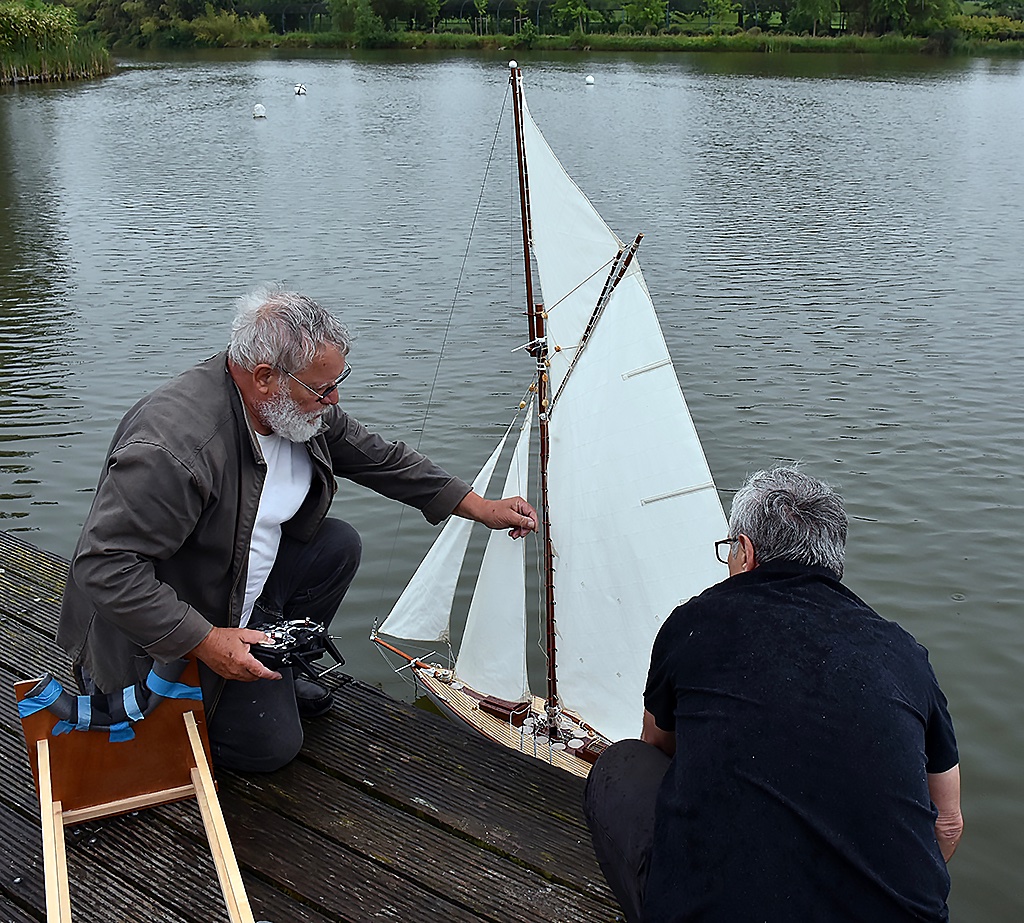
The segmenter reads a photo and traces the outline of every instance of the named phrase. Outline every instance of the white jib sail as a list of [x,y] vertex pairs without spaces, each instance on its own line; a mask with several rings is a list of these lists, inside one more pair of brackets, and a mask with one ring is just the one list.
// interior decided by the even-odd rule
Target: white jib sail
[[[481,692],[511,701],[523,701],[529,696],[527,675],[526,642],[525,539],[514,540],[503,530],[493,530],[488,538],[456,663],[456,673],[460,680]],[[527,497],[530,440],[533,406],[531,402],[521,429],[502,495]]]
[[[474,522],[453,515],[445,525],[384,622],[378,631],[393,637],[425,641],[448,640],[451,610],[459,577]],[[477,494],[484,496],[498,460],[509,434],[508,430],[471,485]]]
[[553,393],[568,379],[550,414],[549,509],[554,550],[558,687],[561,701],[611,740],[640,735],[644,690],[656,630],[676,605],[728,576],[714,555],[713,542],[727,533],[725,517],[701,446],[678,383],[657,317],[636,258],[615,290],[573,370],[568,372],[621,242],[561,167],[527,112],[525,136],[530,183],[532,241],[548,315],[547,335]]

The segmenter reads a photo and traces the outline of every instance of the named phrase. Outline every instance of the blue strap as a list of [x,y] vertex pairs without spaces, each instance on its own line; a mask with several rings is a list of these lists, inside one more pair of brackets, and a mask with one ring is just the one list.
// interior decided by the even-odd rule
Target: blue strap
[[202,700],[202,688],[195,686],[190,686],[177,682],[170,682],[159,677],[154,670],[151,670],[145,683],[151,691],[164,698]]
[[124,688],[122,696],[124,709],[127,717],[133,721],[143,720],[144,716],[138,704],[135,691],[135,686],[131,685]]
[[92,702],[90,696],[77,696],[77,713],[78,719],[74,729],[81,731],[87,730],[90,728],[92,717]]
[[114,724],[109,727],[110,734],[109,738],[111,742],[121,742],[130,740],[134,738],[135,734],[129,721],[125,721]]
[[18,704],[19,717],[24,718],[48,707],[55,702],[63,691],[61,684],[53,678],[41,692],[34,696],[24,698]]
[[[52,735],[62,735],[74,730],[108,730],[110,742],[128,741],[136,736],[131,724],[144,719],[145,713],[139,702],[139,695],[134,685],[124,688],[120,697],[126,719],[103,727],[101,723],[110,720],[101,706],[98,717],[94,713],[92,698],[88,696],[75,696],[77,713],[75,723],[68,720],[71,714],[70,705],[71,696],[65,693],[61,684],[51,677],[42,690],[21,700],[18,704],[19,716],[24,718],[53,706],[64,696],[64,700],[53,710],[66,716],[57,721],[52,731]],[[155,668],[149,674],[146,684],[155,695],[164,698],[202,700],[202,688],[160,678]],[[117,713],[117,694],[107,698],[112,715]],[[156,701],[147,703],[147,710],[151,710],[156,705]],[[94,716],[99,718],[101,725],[93,727]],[[39,683],[46,679],[45,673]]]

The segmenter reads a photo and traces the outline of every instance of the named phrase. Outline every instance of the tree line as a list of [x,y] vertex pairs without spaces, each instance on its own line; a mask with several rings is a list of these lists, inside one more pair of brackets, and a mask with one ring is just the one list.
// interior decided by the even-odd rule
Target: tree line
[[69,30],[115,48],[265,45],[287,35],[322,36],[324,45],[388,46],[402,33],[504,35],[512,46],[531,46],[542,35],[568,35],[572,42],[566,47],[583,47],[603,36],[723,35],[756,32],[812,36],[865,35],[947,36],[966,35],[989,40],[1024,40],[1024,0],[990,0],[965,4],[959,0],[0,0],[0,56],[12,37],[33,29],[42,30],[34,41],[64,41]]

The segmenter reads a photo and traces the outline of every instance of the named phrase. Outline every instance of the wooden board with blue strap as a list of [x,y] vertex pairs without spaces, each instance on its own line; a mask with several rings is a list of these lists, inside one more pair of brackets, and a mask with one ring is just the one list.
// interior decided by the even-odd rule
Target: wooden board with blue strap
[[74,696],[49,675],[14,685],[21,721],[40,802],[48,923],[71,923],[71,910],[63,827],[194,797],[198,803],[231,923],[255,923],[221,811],[209,762],[209,745],[196,664],[191,661],[155,667],[144,685],[129,687],[119,696]]

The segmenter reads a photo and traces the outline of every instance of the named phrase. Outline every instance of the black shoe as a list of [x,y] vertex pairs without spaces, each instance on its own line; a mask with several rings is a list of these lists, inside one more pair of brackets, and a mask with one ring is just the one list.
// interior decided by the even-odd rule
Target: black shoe
[[297,704],[300,717],[305,718],[315,718],[326,714],[331,709],[334,696],[333,691],[319,684],[301,677],[295,677],[294,684]]

